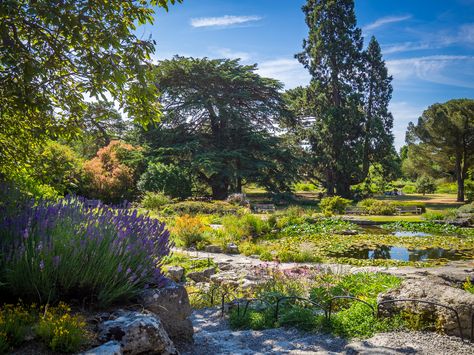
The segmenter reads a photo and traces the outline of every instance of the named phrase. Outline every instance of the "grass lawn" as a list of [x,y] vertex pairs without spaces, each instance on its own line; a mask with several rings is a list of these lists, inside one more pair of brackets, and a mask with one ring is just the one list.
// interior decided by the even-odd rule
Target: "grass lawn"
[[409,194],[411,195],[394,196],[390,196],[378,195],[373,197],[380,200],[396,201],[405,202],[419,202],[425,204],[427,210],[442,210],[450,208],[457,208],[464,204],[456,201],[456,194],[431,194],[427,195],[417,194]]

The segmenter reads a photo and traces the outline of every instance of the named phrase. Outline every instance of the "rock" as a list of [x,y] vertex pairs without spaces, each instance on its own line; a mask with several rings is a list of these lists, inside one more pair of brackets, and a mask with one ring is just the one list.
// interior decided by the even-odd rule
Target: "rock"
[[121,346],[119,342],[115,340],[111,340],[111,341],[105,343],[100,346],[94,348],[87,351],[83,353],[80,354],[82,355],[121,355],[123,354]]
[[[464,337],[468,337],[471,331],[471,313],[474,308],[474,295],[459,288],[452,287],[448,283],[441,279],[436,277],[431,277],[423,279],[405,279],[399,287],[388,291],[387,293],[379,295],[378,302],[399,299],[417,299],[439,303],[445,305],[454,309],[458,312]],[[422,313],[438,320],[446,334],[450,335],[461,336],[456,317],[454,312],[443,307],[438,307],[430,304],[410,302],[398,302],[384,305],[380,307],[381,314],[393,314],[398,312],[403,309],[417,313]]]
[[138,354],[145,353],[170,355],[178,353],[173,343],[166,332],[159,318],[153,315],[131,311],[117,311],[118,318],[104,322],[99,325],[99,339],[102,341],[109,341],[114,340],[120,343],[121,349],[124,353],[131,354]]
[[215,269],[214,267],[210,267],[200,271],[191,272],[187,274],[187,278],[188,278],[196,282],[205,282],[209,281],[211,276],[215,274]]
[[193,338],[193,326],[189,318],[192,312],[187,292],[184,286],[171,282],[166,286],[159,289],[149,289],[144,291],[140,296],[140,302],[144,308],[156,315],[160,318],[164,328],[173,341],[178,342],[192,342]]
[[241,282],[242,276],[237,273],[234,271],[227,271],[225,272],[221,272],[217,274],[211,276],[210,281],[215,284],[222,285],[229,285],[237,287]]
[[231,254],[239,254],[239,249],[237,245],[233,243],[228,243],[226,247],[226,253]]
[[219,262],[217,263],[219,270],[225,271],[228,271],[232,269],[232,264],[228,262]]
[[169,266],[166,273],[168,277],[172,280],[176,282],[180,282],[182,279],[184,275],[184,268],[179,266]]
[[215,253],[222,253],[223,251],[221,247],[216,245],[207,245],[204,250],[206,251],[204,252]]

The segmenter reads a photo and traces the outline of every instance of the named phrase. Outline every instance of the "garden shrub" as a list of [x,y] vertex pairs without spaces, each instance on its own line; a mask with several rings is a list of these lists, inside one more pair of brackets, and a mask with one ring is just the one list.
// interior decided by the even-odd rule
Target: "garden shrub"
[[402,192],[405,194],[412,194],[416,193],[416,189],[417,190],[415,185],[409,184],[411,185],[406,185],[402,188]]
[[171,202],[171,199],[164,194],[160,192],[153,192],[147,191],[149,192],[145,192],[140,204],[143,208],[155,210],[158,209]]
[[374,199],[366,199],[361,201],[356,205],[364,209],[364,212],[370,215],[392,215],[396,213],[396,209],[392,202]]
[[332,214],[336,213],[339,214],[343,214],[348,205],[352,202],[351,201],[347,199],[343,198],[339,196],[334,196],[332,197],[326,197],[322,199],[321,200],[319,206],[322,212],[326,214]]
[[161,271],[161,259],[170,252],[169,234],[163,223],[145,216],[139,216],[136,210],[115,210],[105,207],[86,209],[79,199],[67,198],[54,203],[41,201],[29,206],[13,216],[8,216],[0,211],[0,253],[5,256],[0,260],[0,285],[1,297],[21,297],[25,300],[36,300],[42,303],[85,298],[100,305],[108,305],[118,300],[126,300],[136,295],[150,285],[162,285],[164,277]]
[[217,214],[221,215],[230,214],[234,214],[240,211],[240,208],[223,201],[204,202],[196,201],[183,201],[177,203],[166,205],[163,210],[163,213],[168,214],[186,214],[190,215],[203,214]]
[[85,176],[84,180],[83,192],[89,197],[96,198],[108,203],[118,203],[124,200],[132,200],[136,194],[136,183],[138,176],[139,166],[143,160],[142,152],[142,148],[133,146],[120,141],[111,141],[109,145],[98,150],[96,157],[84,163]]
[[138,185],[139,190],[145,192],[145,191],[160,192],[172,197],[183,199],[191,196],[192,191],[192,183],[189,172],[175,165],[168,165],[161,163],[152,163],[154,162],[148,164],[146,171],[141,176]]
[[435,182],[431,177],[424,175],[417,179],[416,184],[416,192],[421,193],[424,195],[427,194],[433,194],[436,190],[436,186]]
[[240,239],[248,237],[254,238],[262,235],[270,231],[270,227],[268,223],[258,216],[250,214],[246,214],[241,217],[232,215],[224,216],[222,219],[223,228],[225,232],[232,236],[234,240]]
[[457,183],[455,182],[443,182],[439,184],[438,184],[436,188],[436,193],[449,194],[453,194],[457,193]]
[[296,183],[294,186],[294,190],[297,191],[305,191],[303,192],[316,191],[320,189],[315,185],[311,183]]
[[469,277],[466,277],[466,281],[463,284],[463,288],[464,290],[473,294],[474,294],[474,286],[471,281]]
[[193,217],[189,215],[180,216],[175,218],[175,223],[172,229],[173,234],[175,237],[178,244],[185,247],[197,246],[198,243],[203,242],[205,238],[204,234],[207,228],[198,217]]
[[8,349],[12,347],[17,346],[24,342],[26,336],[29,332],[31,327],[35,322],[37,317],[37,311],[34,306],[28,307],[18,302],[16,305],[8,304],[3,305],[0,309],[0,354],[7,352]]
[[86,324],[84,318],[78,315],[72,315],[70,307],[63,303],[59,303],[58,307],[44,307],[42,314],[36,327],[36,333],[47,346],[56,352],[61,352],[70,353],[77,352],[82,344],[86,341],[87,337]]
[[465,214],[474,213],[474,202],[472,203],[466,204],[462,206],[457,209],[458,214]]

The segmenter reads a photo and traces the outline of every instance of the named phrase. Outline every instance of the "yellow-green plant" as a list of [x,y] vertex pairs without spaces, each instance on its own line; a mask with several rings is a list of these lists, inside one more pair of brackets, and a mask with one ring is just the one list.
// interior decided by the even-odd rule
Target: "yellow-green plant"
[[72,315],[70,307],[63,303],[61,303],[56,307],[45,307],[42,315],[36,327],[36,333],[45,343],[49,347],[54,351],[65,352],[70,353],[77,352],[82,344],[86,341],[87,337],[86,324],[83,318],[78,315]]
[[193,217],[187,214],[180,217],[176,217],[174,225],[172,231],[175,237],[178,244],[185,247],[189,247],[198,244],[204,240],[204,232],[208,229],[201,220],[197,217]]

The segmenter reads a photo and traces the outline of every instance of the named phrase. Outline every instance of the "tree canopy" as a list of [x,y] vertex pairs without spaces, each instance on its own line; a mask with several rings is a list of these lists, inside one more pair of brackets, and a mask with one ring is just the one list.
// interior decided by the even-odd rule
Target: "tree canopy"
[[464,201],[464,181],[467,177],[468,169],[472,166],[474,157],[474,100],[470,99],[455,99],[442,104],[434,104],[424,111],[422,115],[418,120],[417,124],[410,123],[407,131],[406,140],[409,147],[409,152],[413,151],[420,157],[426,159],[433,159],[440,162],[445,169],[452,169],[455,173],[458,185],[457,197],[458,201]]
[[124,112],[141,124],[159,118],[159,107],[155,99],[157,92],[156,87],[146,80],[150,65],[150,55],[154,50],[154,41],[138,39],[134,32],[137,25],[153,22],[154,6],[168,8],[168,4],[181,0],[119,1],[111,2],[66,0],[40,1],[8,0],[0,3],[0,131],[0,173],[5,174],[19,167],[22,161],[26,161],[33,145],[44,141],[45,137],[68,133],[76,127],[76,121],[84,113],[86,98],[104,99],[108,97],[120,104]]
[[164,113],[163,122],[144,134],[147,144],[156,152],[165,153],[170,163],[178,161],[182,164],[187,164],[199,180],[211,187],[213,198],[220,199],[225,198],[229,192],[240,191],[244,182],[257,182],[274,190],[287,189],[289,176],[286,166],[292,161],[280,138],[271,133],[276,130],[278,121],[287,113],[279,90],[283,87],[278,81],[261,77],[255,73],[256,65],[241,65],[238,60],[176,57],[173,59],[160,62],[155,71],[155,78],[158,89],[162,94],[160,100]]
[[393,138],[391,132],[393,120],[388,110],[392,89],[380,48],[375,38],[370,41],[367,51],[362,51],[363,43],[361,30],[357,27],[353,0],[308,0],[303,9],[309,30],[308,38],[303,41],[303,52],[295,55],[312,76],[310,86],[305,89],[298,88],[288,95],[294,99],[294,103],[290,105],[295,113],[302,116],[304,122],[301,126],[300,135],[306,142],[309,160],[308,177],[320,181],[330,195],[350,196],[350,186],[359,183],[367,176],[371,163],[380,162],[392,152]]

